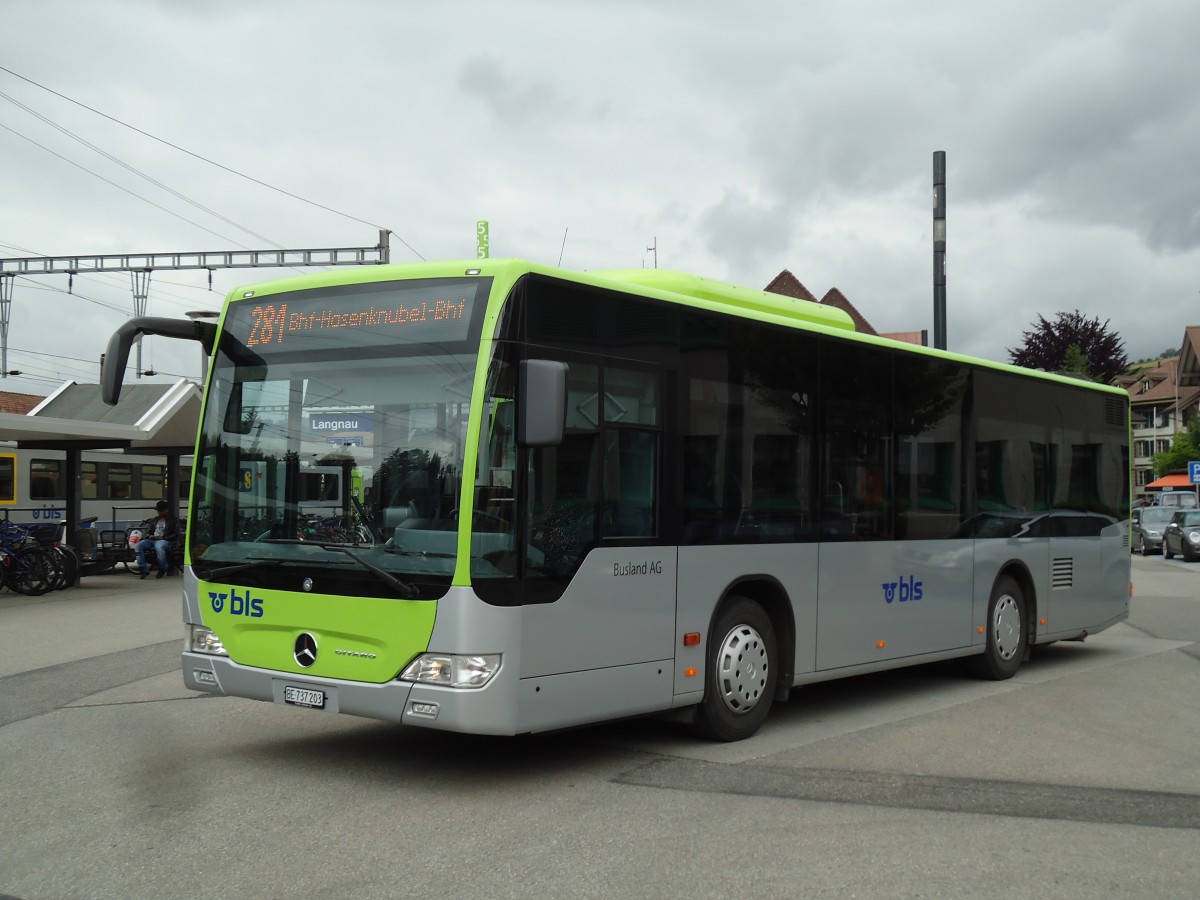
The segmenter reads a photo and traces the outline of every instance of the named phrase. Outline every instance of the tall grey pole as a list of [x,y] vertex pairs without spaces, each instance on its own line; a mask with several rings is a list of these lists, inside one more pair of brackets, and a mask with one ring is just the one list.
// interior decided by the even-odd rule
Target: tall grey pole
[[934,348],[947,350],[946,291],[946,266],[945,262],[946,240],[946,195],[945,191],[946,171],[946,155],[944,151],[934,151],[933,156],[933,247],[934,303]]

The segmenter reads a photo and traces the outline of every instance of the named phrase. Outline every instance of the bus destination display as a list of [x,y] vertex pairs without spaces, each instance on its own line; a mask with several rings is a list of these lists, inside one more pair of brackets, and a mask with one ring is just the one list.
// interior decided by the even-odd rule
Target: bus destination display
[[466,340],[470,334],[478,284],[458,282],[435,289],[397,289],[393,284],[386,290],[357,291],[351,294],[316,291],[283,295],[259,302],[248,299],[231,307],[225,329],[248,347],[281,350],[305,350],[332,346],[363,347],[399,343],[452,342]]

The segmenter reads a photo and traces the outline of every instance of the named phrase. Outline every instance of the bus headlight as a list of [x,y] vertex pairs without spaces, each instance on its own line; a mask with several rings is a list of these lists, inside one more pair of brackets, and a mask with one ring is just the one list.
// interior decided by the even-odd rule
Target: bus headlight
[[192,652],[218,656],[229,656],[218,636],[209,628],[197,625],[188,625],[185,636],[187,649]]
[[500,668],[501,654],[464,655],[427,653],[417,657],[401,673],[399,680],[458,688],[479,688],[487,684]]

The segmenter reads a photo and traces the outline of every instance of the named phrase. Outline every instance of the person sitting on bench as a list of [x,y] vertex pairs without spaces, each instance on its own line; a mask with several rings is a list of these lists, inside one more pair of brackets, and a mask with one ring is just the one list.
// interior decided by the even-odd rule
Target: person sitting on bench
[[159,501],[156,505],[157,517],[142,524],[141,528],[143,535],[135,547],[135,557],[141,579],[148,577],[150,570],[145,557],[147,552],[153,550],[156,556],[158,568],[156,578],[164,578],[170,566],[168,557],[169,549],[179,536],[180,530],[180,521],[169,513],[169,504],[165,501]]

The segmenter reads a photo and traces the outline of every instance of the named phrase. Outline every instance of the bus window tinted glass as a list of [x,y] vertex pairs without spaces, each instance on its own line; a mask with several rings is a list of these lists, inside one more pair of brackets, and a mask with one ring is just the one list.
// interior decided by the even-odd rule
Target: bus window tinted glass
[[748,323],[728,323],[696,313],[684,317],[681,336],[681,365],[688,374],[682,426],[683,543],[783,541],[813,539],[813,409],[817,393],[817,360],[814,340],[795,333]]
[[962,412],[968,386],[967,372],[964,367],[931,358],[900,358],[896,360],[895,395],[895,424],[897,435],[897,452],[894,477],[896,534],[898,538],[929,539],[948,537],[963,519],[965,509],[964,482],[965,459],[962,452]]
[[1046,512],[1061,498],[1061,486],[1064,481],[1061,419],[1053,385],[1022,379],[1005,373],[979,369],[973,375],[974,406],[983,411],[977,419],[972,457],[975,512],[979,514]]
[[599,366],[573,361],[569,366],[566,434],[558,447],[531,448],[527,492],[530,521],[526,544],[526,572],[532,578],[565,576],[573,571],[598,538],[600,495],[600,397]]
[[656,534],[655,499],[658,442],[656,433],[624,430],[606,432],[604,439],[604,484],[605,512],[601,531],[604,537],[648,537]]
[[889,451],[892,439],[892,356],[874,348],[838,341],[829,341],[822,345],[821,429],[821,537],[826,540],[849,539],[887,539],[893,536],[894,506],[889,477],[892,467]]

